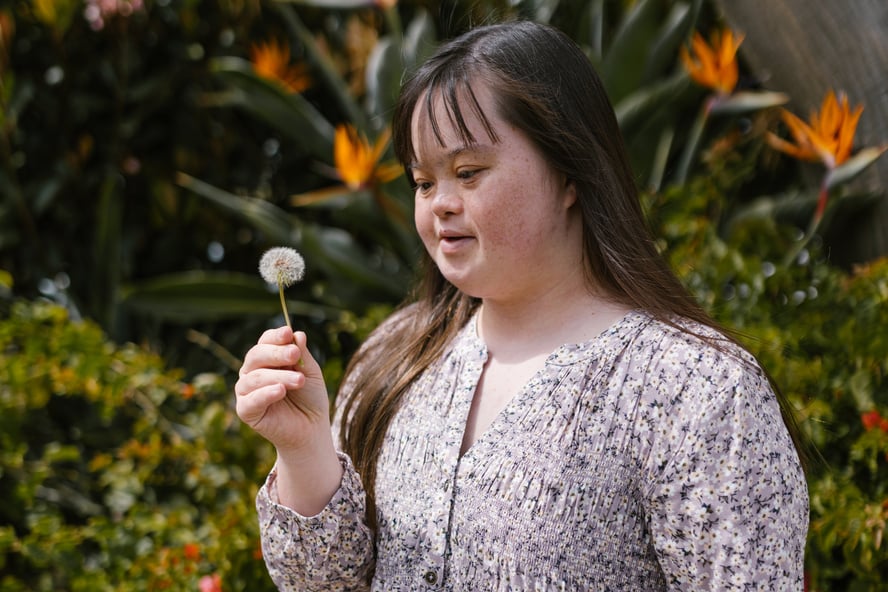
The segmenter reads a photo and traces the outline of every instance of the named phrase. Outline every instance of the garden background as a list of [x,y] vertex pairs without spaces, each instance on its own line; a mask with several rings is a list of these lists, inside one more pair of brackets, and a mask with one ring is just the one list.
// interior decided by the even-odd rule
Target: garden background
[[[763,19],[793,40],[798,22],[845,23],[847,14],[871,12],[869,31],[846,30],[784,58],[802,83],[771,75],[782,57],[770,54],[762,23],[743,22],[754,2],[643,0],[400,0],[17,0],[0,5],[0,583],[0,590],[273,590],[261,559],[253,498],[273,460],[273,450],[238,422],[231,406],[239,359],[263,329],[283,324],[277,292],[256,273],[260,255],[271,246],[295,246],[307,259],[306,279],[285,292],[294,323],[307,332],[332,388],[356,345],[408,293],[419,243],[412,234],[410,187],[391,161],[387,123],[400,80],[441,41],[476,24],[514,16],[554,23],[580,42],[603,76],[629,147],[647,213],[666,257],[712,315],[742,335],[790,399],[812,448],[810,465],[811,523],[805,570],[808,590],[888,590],[888,379],[888,248],[884,245],[886,157],[888,98],[888,10],[874,2],[803,2],[793,22]],[[791,64],[836,64],[811,58],[821,46],[855,48],[869,57],[846,68],[864,74],[859,96],[825,76]],[[793,1],[767,2],[770,11]]]

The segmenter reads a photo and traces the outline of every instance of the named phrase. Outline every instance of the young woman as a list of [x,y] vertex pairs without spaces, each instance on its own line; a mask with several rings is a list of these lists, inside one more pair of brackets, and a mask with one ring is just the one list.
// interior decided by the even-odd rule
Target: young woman
[[239,416],[276,446],[278,462],[258,497],[264,556],[273,579],[283,590],[800,590],[808,512],[807,484],[773,389],[755,360],[715,327],[662,261],[646,228],[614,113],[599,79],[582,51],[562,33],[541,24],[517,22],[477,28],[443,46],[404,86],[394,119],[395,149],[415,187],[415,225],[427,251],[425,276],[414,297],[376,330],[353,359],[341,388],[332,427],[326,387],[302,335],[283,328],[266,332],[246,356],[236,390]]

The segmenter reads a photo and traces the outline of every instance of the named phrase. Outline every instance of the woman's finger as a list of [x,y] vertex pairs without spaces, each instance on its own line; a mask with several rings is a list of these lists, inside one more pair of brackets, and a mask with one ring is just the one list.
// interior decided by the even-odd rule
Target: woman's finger
[[270,406],[281,400],[286,396],[287,392],[286,388],[280,384],[271,384],[252,391],[247,395],[237,397],[236,402],[236,411],[239,418],[248,425],[255,428],[260,421],[264,418]]
[[295,370],[267,368],[263,367],[247,373],[242,374],[235,384],[235,394],[239,396],[248,396],[254,391],[268,386],[277,385],[281,385],[287,390],[293,390],[303,387],[305,380],[305,376],[300,372]]
[[240,370],[240,375],[242,376],[258,369],[267,368],[288,368],[297,364],[301,356],[299,348],[291,342],[283,345],[262,343],[253,346],[247,353],[244,358],[243,364]]
[[266,330],[260,337],[258,341],[259,344],[274,344],[281,345],[295,342],[294,341],[293,332],[288,326],[283,326],[275,329]]

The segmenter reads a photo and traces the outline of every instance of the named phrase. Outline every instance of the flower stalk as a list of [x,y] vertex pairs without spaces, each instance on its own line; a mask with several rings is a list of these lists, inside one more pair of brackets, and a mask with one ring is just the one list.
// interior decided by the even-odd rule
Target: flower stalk
[[[286,247],[275,247],[265,252],[260,260],[259,269],[261,277],[270,284],[276,284],[285,321],[288,327],[293,330],[284,294],[284,289],[301,280],[304,276],[305,266],[303,257],[294,249]],[[300,358],[299,365],[304,364]]]

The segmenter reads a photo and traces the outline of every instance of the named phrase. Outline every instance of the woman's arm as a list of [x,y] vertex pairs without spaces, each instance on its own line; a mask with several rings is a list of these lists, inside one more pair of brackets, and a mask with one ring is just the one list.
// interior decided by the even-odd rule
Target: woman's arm
[[765,376],[753,365],[730,355],[711,351],[699,357],[687,374],[661,371],[652,373],[653,382],[666,384],[671,376],[679,385],[662,388],[668,395],[645,469],[650,482],[648,515],[653,543],[670,590],[802,590],[804,555],[808,518],[808,496],[806,483],[796,450],[781,417],[776,398]]
[[238,416],[273,444],[277,452],[276,466],[257,498],[264,557],[273,580],[281,590],[359,590],[364,588],[372,567],[372,536],[364,523],[364,496],[360,481],[348,459],[337,454],[331,431],[328,395],[320,368],[307,349],[305,333],[293,334],[287,327],[266,332],[247,354],[236,387]]

